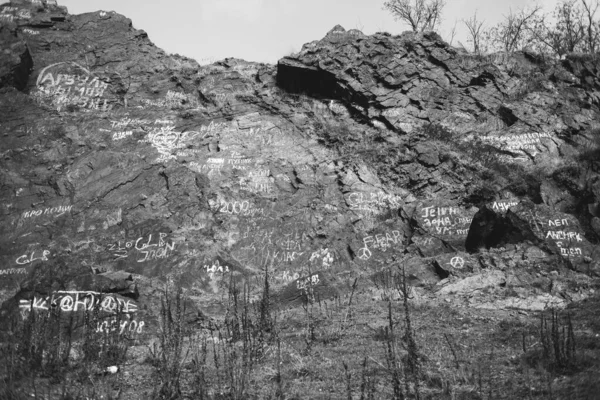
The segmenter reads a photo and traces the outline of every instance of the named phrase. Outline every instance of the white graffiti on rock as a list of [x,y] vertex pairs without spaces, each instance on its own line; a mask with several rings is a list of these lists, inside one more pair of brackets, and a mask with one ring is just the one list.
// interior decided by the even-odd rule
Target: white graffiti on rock
[[35,296],[31,299],[21,299],[19,302],[19,308],[23,311],[44,310],[48,310],[57,308],[64,312],[92,311],[96,310],[112,314],[123,313],[134,313],[138,311],[138,306],[132,300],[123,298],[115,295],[91,291],[57,291],[47,296]]

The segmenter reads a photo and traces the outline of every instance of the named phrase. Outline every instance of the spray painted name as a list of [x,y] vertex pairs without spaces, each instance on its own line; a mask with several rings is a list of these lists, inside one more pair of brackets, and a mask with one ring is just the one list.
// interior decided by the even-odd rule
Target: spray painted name
[[42,210],[34,210],[23,212],[22,216],[24,219],[29,218],[37,217],[43,215],[49,215],[56,214],[57,217],[67,212],[70,212],[73,206],[69,205],[67,206],[60,206],[56,207],[46,208]]
[[151,260],[168,258],[172,253],[175,247],[175,243],[171,241],[164,241],[168,233],[158,233],[158,241],[152,242],[153,235],[151,233],[147,238],[143,237],[139,237],[138,239],[124,242],[119,241],[108,246],[108,250],[112,252],[116,259],[124,259],[128,257],[129,251],[133,249],[142,254],[142,256],[137,258],[137,262],[142,262]]
[[91,75],[90,71],[78,64],[73,62],[62,62],[47,66],[40,73],[37,79],[37,92],[34,92],[34,96],[41,101],[50,100],[50,103],[60,111],[64,106],[69,105],[92,109],[108,111],[111,107],[105,98],[102,107],[100,103],[109,84]]
[[29,254],[25,254],[21,256],[16,259],[16,263],[20,265],[23,265],[32,263],[37,260],[48,261],[48,256],[50,255],[50,251],[48,250],[43,250],[40,257],[36,257],[36,251],[32,252],[29,256]]
[[113,314],[122,313],[133,313],[138,311],[138,306],[132,300],[119,297],[115,295],[102,293],[91,291],[58,291],[43,297],[34,296],[31,300],[23,299],[19,300],[19,308],[23,311],[58,309],[64,312],[90,311],[97,310],[104,312]]

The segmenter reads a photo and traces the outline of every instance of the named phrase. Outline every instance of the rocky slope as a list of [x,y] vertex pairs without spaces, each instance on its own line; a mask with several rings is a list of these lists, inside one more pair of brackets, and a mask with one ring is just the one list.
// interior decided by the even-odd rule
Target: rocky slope
[[98,307],[109,317],[119,309],[130,315],[127,329],[142,335],[156,330],[161,290],[169,283],[181,288],[191,307],[189,318],[220,318],[231,281],[260,285],[267,275],[274,305],[288,308],[306,301],[307,287],[321,299],[348,292],[356,278],[365,291],[375,287],[380,276],[396,265],[403,264],[417,298],[432,301],[439,299],[484,308],[540,309],[581,299],[593,294],[592,279],[600,274],[600,203],[599,154],[600,78],[597,61],[581,55],[553,61],[528,53],[474,57],[451,47],[435,34],[367,35],[335,26],[323,39],[306,44],[299,53],[282,58],[276,66],[226,59],[207,66],[160,50],[123,15],[103,11],[73,16],[52,1],[22,0],[0,5],[0,280],[1,320],[25,317],[29,312],[58,307],[63,311],[83,313]]

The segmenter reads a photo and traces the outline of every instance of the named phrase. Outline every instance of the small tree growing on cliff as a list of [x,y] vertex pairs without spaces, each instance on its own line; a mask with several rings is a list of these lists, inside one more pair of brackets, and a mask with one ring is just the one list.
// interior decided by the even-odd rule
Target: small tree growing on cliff
[[384,8],[391,12],[395,19],[409,24],[414,32],[421,32],[433,30],[438,26],[441,20],[441,14],[445,4],[444,0],[389,0],[384,3]]
[[463,22],[467,28],[469,36],[467,41],[472,43],[473,47],[473,52],[477,55],[481,55],[487,51],[487,36],[489,36],[489,32],[484,29],[484,22],[477,19],[477,12],[470,18],[466,20],[463,19]]
[[530,29],[532,23],[540,13],[541,7],[536,5],[534,8],[527,10],[522,9],[516,12],[510,11],[502,22],[492,29],[492,34],[494,41],[501,51],[509,53],[522,49],[535,41]]

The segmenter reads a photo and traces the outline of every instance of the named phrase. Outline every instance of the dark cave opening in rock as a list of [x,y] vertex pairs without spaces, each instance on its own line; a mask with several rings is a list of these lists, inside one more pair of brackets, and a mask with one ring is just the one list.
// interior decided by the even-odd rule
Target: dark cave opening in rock
[[340,98],[342,94],[334,75],[326,71],[322,71],[315,68],[297,68],[285,64],[279,63],[277,67],[277,85],[281,88],[288,92],[297,94],[302,93],[315,97],[331,99],[332,98]]
[[474,216],[465,243],[466,250],[471,253],[477,252],[481,248],[487,248],[502,247],[507,244],[516,244],[527,240],[535,243],[537,240],[534,234],[528,226],[527,222],[523,221],[509,210],[505,215],[495,212],[484,205]]

